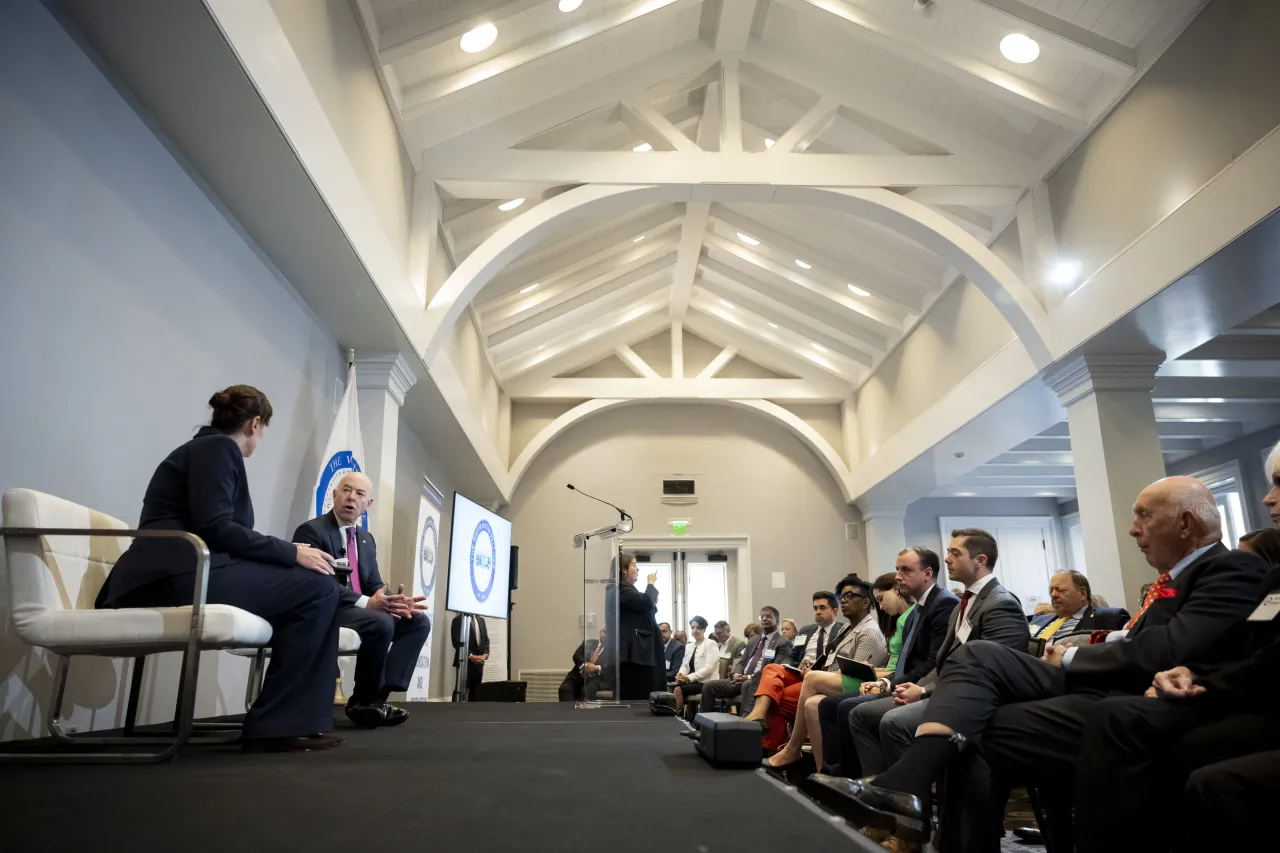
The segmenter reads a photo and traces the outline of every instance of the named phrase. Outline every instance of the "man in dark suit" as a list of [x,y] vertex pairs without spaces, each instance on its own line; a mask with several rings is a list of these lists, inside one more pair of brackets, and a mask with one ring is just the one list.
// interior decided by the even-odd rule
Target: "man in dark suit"
[[683,660],[684,644],[674,637],[669,623],[663,622],[658,625],[663,644],[666,669],[666,678],[669,683],[673,682]]
[[894,687],[891,695],[856,707],[850,717],[850,727],[863,774],[875,774],[893,764],[910,746],[927,709],[929,699],[950,656],[967,643],[981,640],[1025,654],[1029,635],[1026,618],[1019,600],[1001,585],[993,573],[998,556],[997,544],[993,536],[985,530],[972,528],[953,531],[945,559],[950,579],[965,586],[965,593],[949,618],[947,632],[940,645],[934,668],[917,682],[902,681]]
[[919,682],[934,669],[948,631],[950,615],[959,602],[958,598],[938,583],[941,564],[936,553],[924,546],[913,546],[900,551],[896,561],[897,584],[902,593],[914,600],[915,604],[905,627],[904,640],[895,669],[890,675],[874,683],[863,684],[859,695],[824,697],[819,706],[819,719],[822,726],[825,763],[835,775],[857,777],[862,776],[849,720],[856,706],[873,701],[879,696],[888,696],[899,685]]
[[[1245,618],[1256,606],[1256,590],[1268,567],[1253,554],[1227,550],[1221,543],[1221,521],[1212,493],[1198,479],[1172,476],[1151,484],[1137,498],[1130,532],[1152,566],[1161,572],[1138,612],[1123,631],[1112,632],[1104,642],[1067,649],[1050,644],[1040,660],[988,642],[966,643],[948,662],[911,747],[898,763],[872,780],[818,780],[814,783],[841,794],[832,803],[857,824],[896,830],[905,840],[922,840],[927,828],[927,799],[934,779],[948,769],[944,830],[955,815],[966,813],[967,837],[956,846],[969,851],[998,850],[1000,818],[1010,784],[1039,784],[1071,778],[1090,714],[1105,696],[1141,695],[1157,673],[1188,662],[1218,663],[1239,657],[1246,634]],[[963,806],[952,802],[979,788],[991,793]]]
[[718,699],[739,698],[740,716],[749,714],[754,704],[754,694],[759,681],[759,676],[765,665],[778,659],[789,660],[793,643],[781,633],[778,609],[766,604],[759,612],[759,621],[762,631],[748,641],[742,653],[733,665],[728,678],[713,680],[702,685],[701,694],[705,708],[711,708]]
[[387,703],[390,692],[407,690],[421,649],[430,634],[430,621],[425,611],[424,598],[389,593],[379,573],[375,539],[359,525],[360,519],[373,503],[371,480],[357,471],[344,476],[333,492],[333,510],[298,526],[293,539],[319,549],[338,559],[345,557],[351,570],[349,583],[340,590],[339,624],[357,631],[362,642],[357,655],[354,690],[345,708],[351,722],[362,728],[399,725],[408,718],[408,712]]
[[[483,680],[484,668],[490,652],[490,644],[486,621],[482,616],[468,615],[471,621],[468,639],[466,681],[467,701],[475,701],[478,689]],[[462,621],[465,614],[456,614],[451,624],[451,640],[454,651],[453,665],[456,670],[462,663]],[[458,700],[455,690],[454,702]]]
[[812,599],[814,622],[799,629],[792,643],[790,661],[794,666],[799,666],[806,661],[812,666],[815,660],[823,655],[844,624],[837,619],[840,612],[835,594],[829,591],[818,591],[813,594]]
[[[560,702],[589,700],[594,699],[596,686],[599,681],[603,667],[603,660],[605,629],[600,629],[599,640],[585,640],[573,653],[573,668],[566,675],[558,689],[558,697]],[[604,683],[610,683],[607,676]]]
[[1091,587],[1087,577],[1078,571],[1060,571],[1051,576],[1049,590],[1052,611],[1034,616],[1030,623],[1032,641],[1040,640],[1046,644],[1073,634],[1090,633],[1096,630],[1120,630],[1130,618],[1128,612],[1120,608],[1103,607],[1095,608],[1092,603]]

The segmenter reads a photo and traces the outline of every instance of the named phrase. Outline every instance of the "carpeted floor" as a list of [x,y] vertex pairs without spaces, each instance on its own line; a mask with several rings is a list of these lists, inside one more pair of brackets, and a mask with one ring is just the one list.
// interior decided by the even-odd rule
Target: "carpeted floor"
[[477,703],[467,705],[429,704],[412,707],[413,719],[398,729],[363,731],[341,726],[345,746],[317,754],[247,756],[230,747],[191,747],[174,764],[155,766],[7,766],[0,769],[0,799],[7,849],[29,853],[75,849],[182,850],[186,852],[287,849],[301,853],[395,848],[473,851],[556,851],[664,853],[737,853],[749,849],[784,850],[851,849],[848,837],[755,771],[715,770],[696,755],[679,722],[637,709],[576,710],[567,705]]

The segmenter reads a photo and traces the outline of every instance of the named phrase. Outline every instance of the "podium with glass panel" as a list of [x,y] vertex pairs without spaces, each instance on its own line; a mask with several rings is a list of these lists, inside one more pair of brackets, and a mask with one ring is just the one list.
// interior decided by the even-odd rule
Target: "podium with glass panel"
[[618,523],[574,536],[574,546],[582,551],[583,592],[582,627],[582,663],[578,666],[583,679],[583,696],[574,707],[591,708],[622,705],[618,653],[618,579],[620,548],[619,535],[632,529],[629,517]]

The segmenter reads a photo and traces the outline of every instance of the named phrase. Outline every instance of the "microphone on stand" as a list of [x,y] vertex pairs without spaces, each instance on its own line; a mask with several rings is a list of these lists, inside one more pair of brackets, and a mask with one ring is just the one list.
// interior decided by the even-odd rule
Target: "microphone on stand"
[[606,505],[619,512],[621,521],[628,522],[632,522],[621,532],[630,532],[634,525],[634,518],[623,509],[607,501],[584,492],[574,486],[570,483],[567,488],[591,499]]

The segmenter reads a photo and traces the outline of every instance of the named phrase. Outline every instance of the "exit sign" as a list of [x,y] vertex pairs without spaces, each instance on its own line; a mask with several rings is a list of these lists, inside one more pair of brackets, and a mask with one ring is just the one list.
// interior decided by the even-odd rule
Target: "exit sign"
[[688,533],[688,529],[690,522],[688,519],[674,519],[670,520],[671,531],[673,536],[686,536]]

